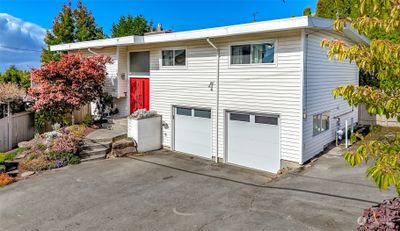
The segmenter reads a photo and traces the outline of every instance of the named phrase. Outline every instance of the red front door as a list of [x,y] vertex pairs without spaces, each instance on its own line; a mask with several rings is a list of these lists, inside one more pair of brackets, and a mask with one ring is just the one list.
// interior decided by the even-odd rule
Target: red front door
[[150,106],[149,99],[149,79],[147,78],[131,78],[130,81],[130,113],[132,113],[140,109],[144,109],[149,110]]

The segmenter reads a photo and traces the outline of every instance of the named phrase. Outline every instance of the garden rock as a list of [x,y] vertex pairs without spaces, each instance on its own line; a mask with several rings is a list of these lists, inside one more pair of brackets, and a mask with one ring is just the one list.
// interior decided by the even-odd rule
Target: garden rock
[[26,158],[27,156],[28,154],[29,156],[29,151],[23,151],[23,152],[17,155],[14,159],[14,160],[18,161]]
[[18,147],[21,148],[27,148],[31,146],[31,143],[28,141],[25,141],[18,143]]
[[136,142],[132,139],[127,138],[114,142],[112,145],[112,150],[110,154],[112,156],[117,157],[121,157],[137,152],[136,146]]
[[7,172],[8,175],[12,177],[16,177],[18,175],[19,171],[18,169],[15,170]]
[[33,171],[25,171],[27,172],[23,172],[21,175],[21,177],[26,178],[24,177],[28,177],[35,174],[35,172]]

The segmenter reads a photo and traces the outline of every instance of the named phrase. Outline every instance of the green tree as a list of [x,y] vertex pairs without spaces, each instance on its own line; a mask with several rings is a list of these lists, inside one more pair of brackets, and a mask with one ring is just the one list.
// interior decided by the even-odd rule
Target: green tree
[[341,18],[346,17],[350,17],[354,18],[357,17],[358,13],[358,3],[357,5],[358,0],[319,0],[317,4],[316,11],[316,16],[325,18],[336,19],[337,17]]
[[106,37],[101,27],[97,27],[96,23],[91,11],[88,11],[87,7],[83,5],[81,0],[79,0],[78,3],[77,9],[74,10],[73,14],[75,22],[75,27],[76,29],[74,37],[76,41],[85,41],[97,39],[102,39]]
[[[321,45],[328,48],[328,54],[332,60],[335,58],[341,61],[348,60],[355,63],[364,72],[376,76],[379,82],[379,86],[361,86],[349,85],[336,88],[333,92],[334,97],[342,97],[351,105],[365,105],[371,115],[383,115],[388,118],[395,117],[400,121],[400,44],[387,39],[380,39],[372,38],[369,45],[362,44],[348,45],[343,41],[335,40],[326,40],[322,41]],[[346,161],[352,166],[359,165],[364,161],[372,161],[373,163],[367,170],[367,176],[374,180],[377,186],[382,190],[384,190],[391,186],[395,186],[400,196],[400,133],[392,137],[387,137],[381,140],[364,140],[362,136],[358,135],[362,140],[356,151],[350,151],[345,154]],[[360,33],[369,37],[377,31],[383,31],[388,34],[400,32],[400,1],[396,0],[379,1],[373,0],[358,0],[359,12],[359,16],[355,18],[346,17],[336,20],[334,27],[338,32],[342,31],[345,26],[350,25],[358,30]]]
[[30,79],[30,73],[29,71],[21,70],[17,69],[14,65],[12,65],[2,74],[0,74],[0,83],[12,83],[17,85],[18,86],[26,89],[30,87],[31,84]]
[[311,8],[309,7],[308,7],[304,9],[303,12],[303,16],[312,16]]
[[122,16],[121,16],[118,22],[119,23],[113,23],[112,28],[112,37],[118,37],[134,35],[142,35],[146,32],[150,31],[152,27],[152,23],[147,21],[142,15],[138,15],[134,17],[130,15],[126,16],[128,17]]
[[92,14],[83,4],[81,0],[78,1],[77,9],[73,10],[71,5],[71,1],[69,0],[68,3],[63,5],[61,10],[54,20],[52,26],[52,30],[47,32],[45,39],[45,43],[47,44],[47,48],[42,49],[42,53],[41,58],[42,63],[47,63],[50,61],[56,60],[56,61],[60,60],[60,53],[50,51],[50,46],[53,45],[68,43],[91,40],[97,39],[101,39],[106,37],[103,32],[101,27],[97,27],[95,20]]
[[47,63],[53,60],[60,60],[60,54],[55,52],[50,51],[50,46],[65,43],[70,43],[74,41],[74,35],[75,27],[74,23],[72,7],[71,8],[71,3],[69,0],[68,4],[63,4],[62,9],[56,17],[53,22],[52,29],[51,31],[47,31],[46,36],[44,40],[48,47],[42,49],[41,59],[42,63]]

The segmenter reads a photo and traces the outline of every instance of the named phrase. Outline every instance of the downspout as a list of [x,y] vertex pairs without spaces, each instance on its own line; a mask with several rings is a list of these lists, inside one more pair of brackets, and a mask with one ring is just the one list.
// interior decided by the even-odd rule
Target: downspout
[[91,53],[95,55],[97,55],[99,54],[91,50],[91,48],[86,49]]
[[216,132],[217,136],[216,137],[216,153],[215,162],[218,163],[219,145],[219,88],[220,70],[220,49],[212,42],[211,42],[210,38],[206,38],[207,42],[215,49],[217,54],[216,55],[217,60],[216,79],[217,90],[216,95]]

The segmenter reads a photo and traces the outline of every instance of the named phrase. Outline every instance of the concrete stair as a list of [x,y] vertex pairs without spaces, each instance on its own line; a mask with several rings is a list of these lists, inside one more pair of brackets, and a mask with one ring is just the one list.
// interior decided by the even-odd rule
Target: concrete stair
[[92,160],[105,159],[107,154],[110,153],[112,140],[111,139],[95,140],[86,139],[85,141],[84,139],[84,143],[81,148],[82,148],[81,153],[80,151],[79,155],[81,159],[81,162],[84,162]]
[[81,151],[79,155],[82,162],[101,159],[105,159],[107,155],[111,152],[112,143],[127,137],[127,118],[122,118],[120,119],[113,119],[112,123],[109,123],[110,127],[106,129],[98,129],[87,135],[83,142]]

